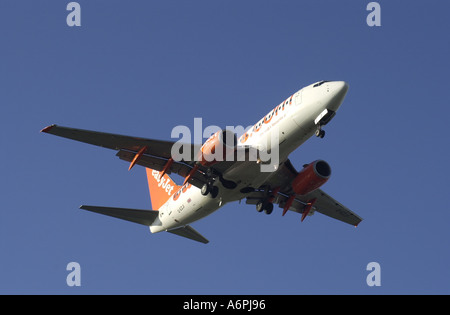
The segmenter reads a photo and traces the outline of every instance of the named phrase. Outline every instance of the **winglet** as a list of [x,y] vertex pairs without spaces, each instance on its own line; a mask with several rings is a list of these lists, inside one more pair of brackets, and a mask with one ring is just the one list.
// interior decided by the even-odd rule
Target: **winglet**
[[42,132],[48,133],[52,128],[56,126],[57,125],[53,124],[51,125],[46,127],[39,131]]

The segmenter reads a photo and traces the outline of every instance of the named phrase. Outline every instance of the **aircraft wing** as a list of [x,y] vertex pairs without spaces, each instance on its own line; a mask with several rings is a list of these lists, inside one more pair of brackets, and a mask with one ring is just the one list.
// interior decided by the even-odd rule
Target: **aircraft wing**
[[259,201],[267,197],[271,192],[267,191],[266,187],[279,187],[278,192],[272,196],[274,204],[278,204],[280,208],[285,208],[290,197],[294,195],[291,205],[285,210],[288,210],[303,214],[308,207],[309,203],[314,199],[314,202],[308,215],[312,215],[316,211],[330,217],[352,225],[357,226],[363,219],[320,189],[317,189],[306,195],[299,195],[295,194],[291,186],[292,181],[298,173],[288,159],[279,168],[264,184],[261,188],[256,191],[249,194],[246,201],[247,204],[255,204]]
[[[172,156],[172,147],[177,142],[150,139],[79,129],[55,125],[51,125],[41,130],[42,132],[110,149],[118,151],[116,156],[130,163],[129,170],[136,164],[168,174],[175,173],[185,178],[185,181],[199,188],[209,181],[207,173],[209,169],[214,175],[220,177],[223,184],[234,185],[231,181],[227,183],[221,176],[227,169],[240,162],[226,161],[222,161],[212,166],[204,166],[196,163],[196,156],[202,145],[196,144],[185,144],[177,143],[177,148],[173,151],[180,156]],[[189,150],[189,160],[183,160],[184,150]]]
[[[149,139],[101,132],[79,129],[59,126],[57,125],[52,125],[40,130],[43,132],[78,141],[106,148],[114,150],[125,150],[138,153],[143,148],[147,147],[145,154],[156,156],[167,160],[172,157],[171,152],[172,147],[175,142]],[[196,153],[198,150],[195,145],[191,145],[191,152]]]
[[357,226],[362,220],[362,218],[340,203],[320,189],[318,189],[303,197],[303,202],[316,198],[316,201],[314,205],[316,209],[314,209],[318,212],[333,218],[352,225]]
[[[93,145],[118,151],[116,155],[121,159],[130,162],[130,168],[136,164],[160,171],[164,169],[168,162],[172,158],[171,151],[175,142],[150,139],[86,130],[60,126],[56,125],[52,125],[40,130],[42,132],[86,143]],[[190,149],[191,161],[172,161],[166,171],[167,174],[176,173],[185,178],[190,173],[194,166],[195,162],[193,158],[200,148],[200,145],[187,144],[181,147]],[[190,177],[189,182],[195,186],[200,187],[208,180],[205,175],[206,169],[200,168]],[[182,149],[179,153],[183,153]]]

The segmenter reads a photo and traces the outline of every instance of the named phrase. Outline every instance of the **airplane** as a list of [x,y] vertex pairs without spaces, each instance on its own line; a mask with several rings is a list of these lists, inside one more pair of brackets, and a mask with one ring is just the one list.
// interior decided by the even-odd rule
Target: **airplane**
[[[51,125],[41,130],[43,132],[114,150],[119,158],[130,163],[129,170],[137,164],[145,167],[152,206],[151,210],[82,205],[81,209],[129,221],[147,226],[152,234],[164,231],[206,244],[208,240],[191,226],[190,224],[211,214],[228,203],[245,199],[247,204],[254,204],[258,212],[272,213],[275,204],[281,208],[283,217],[289,210],[301,214],[300,222],[317,212],[349,224],[356,227],[363,219],[319,188],[330,178],[331,168],[325,160],[318,160],[303,165],[303,170],[297,171],[288,158],[289,154],[314,135],[322,139],[325,134],[323,127],[329,123],[342,103],[348,90],[348,84],[343,81],[319,81],[297,91],[278,105],[238,138],[236,134],[227,129],[220,130],[213,134],[203,145],[150,139]],[[178,185],[169,176],[172,172],[184,178],[183,185]],[[264,160],[260,157],[277,149],[277,156]],[[269,167],[272,171],[262,171],[263,166]],[[178,150],[174,150],[176,144],[180,144]],[[277,162],[270,165],[272,160]]]

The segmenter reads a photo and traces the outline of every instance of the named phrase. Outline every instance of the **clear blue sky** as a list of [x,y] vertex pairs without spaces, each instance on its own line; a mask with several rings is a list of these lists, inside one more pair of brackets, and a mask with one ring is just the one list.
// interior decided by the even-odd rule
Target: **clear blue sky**
[[[382,26],[370,28],[366,23],[368,1],[81,1],[81,27],[67,27],[67,1],[0,1],[0,100],[1,146],[0,293],[43,293],[244,294],[384,294],[450,293],[450,223],[448,118],[450,114],[449,87],[450,26],[448,1],[380,1]],[[151,208],[144,168],[136,167],[128,173],[128,164],[118,159],[112,151],[40,133],[41,128],[52,124],[169,140],[172,128],[179,124],[193,126],[194,117],[202,117],[205,125],[249,125],[255,123],[281,101],[305,85],[321,80],[345,80],[351,85],[344,103],[329,125],[325,139],[312,138],[289,157],[297,168],[320,157],[332,166],[333,176],[323,189],[365,219],[356,229],[317,213],[300,224],[300,216],[290,212],[283,218],[278,207],[271,216],[256,213],[254,206],[234,203],[192,225],[211,241],[207,246],[166,233],[152,234],[143,226],[78,210],[80,204],[141,208]],[[66,265],[73,260],[81,265],[81,287],[66,286]],[[366,281],[368,262],[381,264],[381,287],[368,287]]]

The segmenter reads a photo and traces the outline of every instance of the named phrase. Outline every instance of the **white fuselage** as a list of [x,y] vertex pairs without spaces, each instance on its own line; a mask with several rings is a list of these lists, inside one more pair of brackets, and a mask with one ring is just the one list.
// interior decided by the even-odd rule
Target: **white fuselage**
[[260,187],[271,175],[277,168],[279,164],[285,161],[290,153],[297,148],[314,134],[318,127],[318,120],[325,110],[336,112],[341,104],[349,86],[343,81],[322,82],[322,81],[303,88],[278,105],[238,139],[238,147],[257,148],[260,152],[277,153],[276,159],[277,163],[273,165],[271,171],[261,171],[263,165],[270,168],[270,166],[255,160],[237,163],[223,174],[224,178],[237,183],[237,187],[233,189],[228,189],[222,186],[221,182],[217,181],[215,185],[219,187],[219,193],[217,197],[203,196],[200,189],[189,184],[184,185],[179,193],[172,196],[159,210],[159,216],[149,228],[152,233],[168,230],[187,225],[212,213],[228,202],[239,200],[247,195],[239,190],[246,187]]

